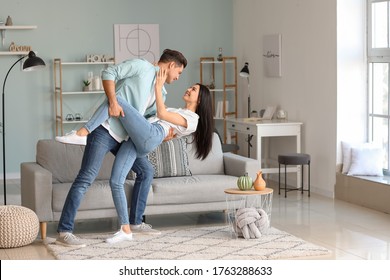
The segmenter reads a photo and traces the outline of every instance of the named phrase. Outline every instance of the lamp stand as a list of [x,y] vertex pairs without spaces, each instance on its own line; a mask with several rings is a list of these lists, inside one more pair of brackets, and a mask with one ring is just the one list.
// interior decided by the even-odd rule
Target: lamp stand
[[[250,88],[249,77],[247,78],[248,82],[248,102],[247,106],[248,114],[248,118],[252,117],[251,116],[251,105]],[[253,135],[249,134],[247,135],[248,149],[248,158],[250,158],[250,151],[252,146],[251,141],[253,137]]]
[[247,105],[248,111],[248,119],[250,116],[251,110],[251,106],[250,103],[251,105],[251,100],[249,90],[249,85],[248,88],[248,107]]
[[9,69],[6,75],[3,83],[2,94],[2,124],[1,122],[2,127],[2,131],[3,149],[3,181],[4,199],[4,205],[6,205],[6,166],[5,143],[5,87],[8,76],[10,72],[17,63],[26,57],[27,56],[23,56],[15,62]]

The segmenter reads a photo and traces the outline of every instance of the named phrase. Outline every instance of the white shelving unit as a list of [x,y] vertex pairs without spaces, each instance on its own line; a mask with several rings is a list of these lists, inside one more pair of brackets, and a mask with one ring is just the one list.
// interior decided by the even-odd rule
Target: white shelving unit
[[71,124],[76,125],[85,123],[89,120],[85,119],[79,120],[66,120],[66,115],[69,113],[64,113],[63,107],[65,102],[64,97],[77,96],[84,96],[102,95],[104,94],[104,90],[85,91],[79,90],[64,91],[63,75],[64,67],[69,67],[69,70],[76,68],[83,67],[87,70],[97,66],[107,66],[115,62],[64,62],[59,58],[55,58],[53,62],[54,78],[54,84],[55,106],[55,121],[56,123],[55,130],[56,135],[64,135],[64,125]]
[[[221,133],[223,143],[231,143],[233,141],[237,144],[237,134],[232,134],[230,139],[227,138],[227,133],[226,118],[237,118],[237,57],[223,57],[221,62],[212,57],[200,57],[200,83],[207,85],[207,81],[205,77],[206,73],[210,75],[210,79],[213,81],[215,88],[210,88],[210,85],[208,85],[212,94],[213,102],[213,109],[214,121],[223,121],[223,133]],[[218,99],[222,106],[221,105],[218,111]],[[225,105],[229,102],[229,108]]]

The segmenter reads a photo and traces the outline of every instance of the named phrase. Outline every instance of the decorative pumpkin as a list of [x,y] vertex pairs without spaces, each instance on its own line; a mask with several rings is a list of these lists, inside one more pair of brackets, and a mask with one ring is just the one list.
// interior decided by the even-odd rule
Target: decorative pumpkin
[[253,185],[253,181],[251,177],[248,176],[248,173],[245,173],[245,175],[238,178],[237,183],[238,188],[241,190],[246,191],[244,190],[249,190],[251,189]]
[[262,176],[262,172],[261,169],[258,173],[257,171],[257,177],[253,184],[255,190],[257,191],[261,191],[265,190],[266,186],[266,183]]

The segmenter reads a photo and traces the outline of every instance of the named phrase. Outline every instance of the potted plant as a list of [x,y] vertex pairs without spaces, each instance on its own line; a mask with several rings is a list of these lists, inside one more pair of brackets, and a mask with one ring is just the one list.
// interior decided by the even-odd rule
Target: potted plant
[[83,91],[87,91],[91,90],[91,86],[90,88],[91,82],[88,80],[83,80],[84,88],[83,86]]

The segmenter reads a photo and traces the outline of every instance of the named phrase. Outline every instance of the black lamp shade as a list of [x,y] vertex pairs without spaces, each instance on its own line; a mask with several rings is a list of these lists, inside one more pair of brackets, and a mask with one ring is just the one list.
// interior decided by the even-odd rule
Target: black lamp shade
[[245,65],[240,72],[240,76],[245,78],[249,77],[250,73],[249,75],[249,66],[248,68],[249,63],[247,62],[245,62]]
[[33,51],[30,51],[28,55],[28,57],[23,64],[23,70],[26,71],[31,71],[36,69],[39,68],[45,67],[45,63],[44,62],[41,58],[37,57]]

